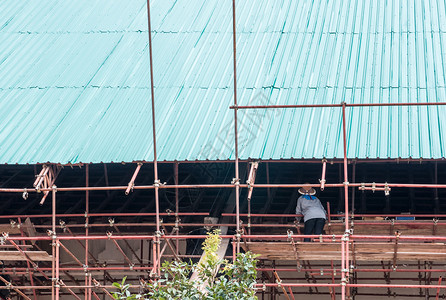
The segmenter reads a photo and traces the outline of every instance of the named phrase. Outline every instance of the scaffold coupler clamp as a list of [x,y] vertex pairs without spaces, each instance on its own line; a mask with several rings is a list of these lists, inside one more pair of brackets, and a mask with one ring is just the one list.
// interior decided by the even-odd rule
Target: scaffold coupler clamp
[[[348,282],[348,278],[344,278],[342,279],[341,280],[341,284],[342,286],[346,286]],[[345,271],[345,269],[342,270]]]
[[167,216],[172,216],[170,215],[174,212],[170,209],[166,209]]
[[92,281],[95,287],[100,287],[100,284],[96,279],[92,278]]
[[287,232],[288,241],[292,241],[293,240],[292,235],[293,235],[293,231],[292,231],[288,229]]
[[15,228],[18,227],[17,224],[18,223],[14,220],[12,218],[10,221],[11,228]]
[[59,278],[54,278],[55,286],[54,284],[55,288],[60,288],[61,286],[61,282]]
[[82,266],[85,273],[85,276],[88,276],[88,265],[83,264],[83,266]]
[[365,183],[361,183],[360,188],[359,186],[359,190],[364,191],[365,191]]
[[326,179],[319,179],[320,185],[320,189],[322,192],[325,188]]
[[282,286],[282,280],[276,280],[276,282],[279,288],[283,287]]
[[180,227],[181,221],[181,219],[177,217],[176,216],[175,222],[174,229],[177,233],[178,232]]
[[155,244],[159,244],[161,243],[161,239],[162,233],[161,231],[155,231],[155,238],[154,242]]
[[22,195],[22,198],[25,200],[27,200],[29,195],[27,190],[25,187]]
[[374,193],[376,190],[376,184],[374,181],[372,184],[372,192]]
[[262,291],[266,291],[266,287],[265,282],[263,282],[262,289]]
[[384,190],[385,196],[389,196],[390,194],[391,189],[388,184],[386,181]]
[[129,270],[132,271],[133,271],[135,265],[133,264],[129,264]]
[[161,186],[161,182],[158,178],[157,180],[154,180],[154,182],[153,186],[157,188],[159,188]]
[[353,272],[355,268],[355,266],[354,265],[350,265],[350,269],[349,272],[352,273],[353,273]]
[[111,240],[111,238],[113,235],[113,233],[109,231],[107,231],[106,234],[109,240],[110,238]]
[[351,182],[346,181],[342,183],[344,184],[343,185],[348,187],[350,183]]
[[66,232],[66,225],[65,221],[61,220],[59,221],[60,227],[63,231],[64,232]]
[[108,218],[109,226],[112,227],[113,227],[115,222],[116,221],[112,218],[110,217]]
[[240,179],[238,178],[233,178],[231,182],[231,184],[236,185],[234,186],[239,186],[240,184]]
[[7,232],[3,232],[1,237],[0,238],[0,245],[5,245],[7,238],[8,240],[9,234]]

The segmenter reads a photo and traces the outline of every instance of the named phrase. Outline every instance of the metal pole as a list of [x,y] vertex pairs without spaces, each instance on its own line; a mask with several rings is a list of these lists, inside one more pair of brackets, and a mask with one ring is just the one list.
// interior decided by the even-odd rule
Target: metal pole
[[52,275],[51,279],[52,283],[51,290],[52,296],[52,300],[56,300],[56,289],[55,291],[56,284],[56,280],[55,282],[56,276],[56,239],[56,197],[57,187],[53,185],[52,190]]
[[292,105],[261,105],[239,106],[230,106],[230,109],[254,109],[277,108],[313,108],[334,107],[379,107],[402,106],[439,106],[446,105],[446,102],[422,102],[418,103],[414,102],[396,103],[348,103],[350,104],[345,103],[339,104],[312,104],[298,105],[300,104]]
[[[30,263],[31,262],[27,261],[27,267],[31,285],[34,286],[34,282],[33,277],[31,270]],[[21,219],[19,216],[18,220],[20,225],[20,230],[22,238],[23,237],[25,237],[25,236],[22,225]],[[35,289],[31,290],[33,291],[34,300],[37,300],[37,296],[36,291]],[[24,241],[23,240],[22,245],[26,245],[26,242]]]
[[234,137],[235,145],[235,176],[234,181],[236,192],[236,226],[237,248],[237,253],[241,252],[240,251],[240,205],[239,192],[240,188],[239,167],[238,139],[238,131],[237,108],[237,71],[236,64],[237,66],[236,43],[236,7],[235,0],[232,0],[232,4],[233,8],[232,10],[233,14],[233,57],[234,79],[234,127],[235,139]]
[[[179,190],[177,187],[175,190],[175,223],[179,225],[179,215],[178,217],[179,209]],[[178,185],[179,183],[179,164],[177,161],[174,165],[174,171],[175,185]],[[179,255],[179,240],[176,240],[176,255]],[[179,232],[179,227],[177,227],[176,233],[178,236]]]
[[[371,187],[373,186],[381,188],[387,187],[392,188],[411,188],[446,189],[446,184],[413,184],[391,183],[349,183],[349,187]],[[191,189],[214,188],[234,188],[234,184],[198,184],[188,185],[164,185],[156,187],[159,189]],[[126,190],[128,186],[112,186],[108,187],[78,187],[58,188],[58,192],[74,192],[93,191]],[[298,183],[296,184],[255,184],[255,188],[298,188],[308,184]],[[36,189],[14,188],[0,188],[0,192],[12,193],[37,192]],[[126,213],[116,214],[110,213],[108,214],[92,214],[89,216],[96,216],[103,215],[110,216],[117,215],[121,216],[126,215],[130,216],[151,215],[150,213],[125,214]],[[153,185],[148,186],[135,186],[134,190],[147,190],[157,188]],[[337,183],[333,184],[325,184],[325,188],[336,188],[343,187],[344,183]],[[81,214],[62,214],[58,216],[85,216]],[[249,188],[249,184],[239,184],[239,188]],[[320,188],[321,184],[309,184],[308,186]],[[0,218],[12,218],[18,216],[0,216]],[[41,191],[51,191],[50,187],[45,189],[41,189]],[[38,217],[45,216],[47,215],[34,215]],[[27,215],[19,215],[22,217],[27,217]],[[189,215],[192,213],[188,213],[185,215]]]
[[56,296],[56,300],[59,300],[60,294],[60,289],[59,274],[60,270],[59,270],[60,252],[59,242],[56,238],[55,244],[56,250],[56,271],[55,284],[56,290],[55,288]]
[[[89,221],[89,191],[87,190],[85,195],[86,199],[85,218],[85,235],[88,236],[89,232],[89,225],[88,227]],[[89,242],[87,239],[85,242],[85,284],[87,287],[88,283],[88,268]],[[89,166],[87,163],[85,170],[86,179],[85,181],[86,187],[89,187]],[[89,300],[89,296],[91,293],[91,288],[86,288],[84,292],[85,292],[85,300]]]
[[153,266],[157,271],[158,276],[160,276],[160,269],[159,271],[161,257],[159,257],[160,253],[160,239],[161,235],[160,228],[159,201],[159,190],[160,182],[158,178],[157,155],[156,137],[155,106],[154,84],[153,61],[153,54],[151,26],[150,0],[147,0],[148,29],[149,39],[149,51],[150,67],[151,89],[152,120],[153,145],[154,153],[154,187],[155,193],[156,215],[156,229],[154,242],[156,245],[156,252],[153,254],[156,256],[157,266]]
[[344,180],[343,185],[344,183],[345,217],[345,233],[344,237],[341,242],[341,243],[345,244],[344,248],[345,248],[344,256],[341,258],[344,263],[344,267],[342,271],[345,275],[343,279],[342,286],[342,300],[345,300],[346,286],[349,280],[349,236],[348,238],[349,232],[349,206],[348,199],[349,201],[348,192],[349,185],[348,178],[348,171],[347,148],[346,120],[346,114],[345,109],[346,105],[344,101],[342,108],[342,121],[343,137],[344,171]]

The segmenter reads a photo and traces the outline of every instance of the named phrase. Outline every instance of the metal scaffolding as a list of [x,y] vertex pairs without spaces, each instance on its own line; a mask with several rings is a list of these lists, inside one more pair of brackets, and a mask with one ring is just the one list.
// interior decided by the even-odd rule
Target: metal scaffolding
[[[235,234],[223,235],[222,238],[230,239],[237,253],[241,251],[244,243],[255,241],[288,241],[295,247],[304,235],[291,233],[278,235],[267,235],[251,234],[251,229],[258,227],[291,227],[285,224],[256,224],[252,222],[252,217],[297,217],[292,214],[251,214],[249,205],[247,214],[240,214],[240,190],[247,189],[251,194],[253,189],[278,188],[300,188],[304,183],[282,184],[255,184],[255,171],[251,169],[248,184],[240,183],[238,141],[238,110],[305,108],[338,108],[342,110],[343,163],[343,182],[335,183],[327,183],[325,178],[326,160],[322,160],[322,175],[319,184],[309,185],[321,189],[344,188],[345,214],[328,216],[343,217],[342,233],[318,236],[304,236],[340,244],[341,248],[341,264],[339,268],[332,263],[322,268],[331,283],[319,283],[315,280],[304,283],[287,282],[285,277],[280,278],[278,274],[271,275],[270,282],[259,282],[257,286],[259,293],[283,294],[294,299],[293,288],[328,288],[331,299],[335,299],[338,289],[342,300],[352,298],[351,290],[359,288],[426,289],[434,289],[438,300],[440,289],[444,289],[440,277],[437,285],[421,284],[377,284],[371,283],[359,284],[354,280],[355,266],[354,248],[357,241],[389,241],[397,247],[401,241],[420,243],[427,241],[446,241],[446,237],[442,236],[356,235],[351,227],[353,219],[349,211],[349,188],[388,192],[393,188],[423,188],[446,189],[446,184],[356,183],[350,183],[348,174],[346,109],[356,109],[354,107],[446,105],[446,102],[420,103],[369,103],[355,104],[351,103],[331,104],[239,106],[237,101],[236,24],[236,0],[232,0],[234,91],[234,104],[229,108],[234,110],[234,141],[235,157],[234,161],[235,173],[232,182],[224,184],[178,184],[178,163],[175,167],[175,184],[169,185],[161,183],[158,173],[155,112],[155,98],[152,47],[150,1],[147,0],[150,66],[153,139],[153,151],[154,183],[150,185],[135,185],[135,181],[144,162],[138,163],[135,171],[127,186],[113,186],[93,187],[89,185],[89,167],[85,166],[85,186],[77,187],[57,187],[53,185],[57,171],[49,166],[44,167],[33,188],[0,188],[1,193],[44,193],[43,201],[51,193],[52,207],[52,215],[18,215],[0,216],[0,219],[17,219],[20,224],[24,218],[51,218],[51,229],[44,225],[34,226],[40,229],[48,229],[48,236],[25,236],[23,230],[27,225],[20,226],[21,235],[17,236],[4,233],[0,242],[13,246],[27,262],[27,268],[3,268],[3,274],[28,274],[31,285],[14,285],[0,276],[6,288],[12,289],[26,299],[36,299],[39,291],[51,291],[51,299],[59,299],[62,293],[69,294],[78,299],[84,294],[85,300],[100,299],[98,293],[113,299],[109,291],[114,286],[107,284],[102,284],[92,276],[92,272],[104,271],[104,278],[108,272],[115,271],[135,272],[140,276],[155,280],[161,276],[161,262],[163,258],[186,258],[191,256],[180,254],[178,241],[189,239],[202,239],[206,237],[202,235],[183,235],[179,233],[178,226],[204,226],[204,223],[180,223],[179,216],[206,216],[206,213],[180,213],[178,205],[178,189],[235,189],[235,214],[223,214],[223,216],[234,218],[234,222],[216,225],[235,228]],[[129,213],[89,213],[89,191],[124,191],[127,195],[133,190],[153,190],[155,199],[155,212],[135,214]],[[126,265],[91,266],[90,262],[98,260],[91,254],[89,241],[106,240],[112,241],[123,257]],[[81,192],[86,194],[85,214],[56,214],[57,196],[64,192]],[[47,241],[51,243],[51,268],[39,266],[26,250],[26,242],[30,242]],[[108,234],[100,235],[91,235],[89,229],[93,227],[109,227],[126,226],[130,227],[149,226],[155,229],[153,234],[145,235]],[[150,241],[151,262],[146,263],[132,250],[137,262],[126,254],[117,242],[131,240]],[[361,268],[360,272],[377,273],[401,272],[416,273],[439,273],[446,272],[444,265],[438,265],[401,270],[396,268],[395,262],[397,258],[395,253],[393,266]],[[321,273],[321,267],[312,266],[307,262],[293,267],[259,266],[259,272],[307,272],[310,277]],[[154,222],[148,223],[96,223],[90,223],[90,217],[146,216],[154,218]],[[159,192],[162,188],[176,190],[176,212],[161,213]],[[76,241],[83,247],[84,257],[80,259],[65,245],[66,241]],[[57,224],[57,217],[85,218],[85,224]],[[75,266],[60,266],[60,251],[67,253],[75,262]],[[84,273],[83,285],[69,273],[75,271]],[[175,223],[162,223],[161,216],[175,216]],[[74,234],[69,228],[85,228],[85,235]],[[60,279],[64,276],[72,279],[73,285],[67,285]],[[438,218],[446,216],[438,214],[420,215],[418,216]],[[379,215],[356,215],[354,217],[371,217]],[[248,227],[241,220],[248,217]],[[166,232],[167,227],[173,227],[171,234]],[[167,247],[172,254],[165,254]],[[446,224],[434,223],[440,227]],[[46,178],[47,174],[52,174],[50,178]],[[433,223],[426,222],[428,227]]]

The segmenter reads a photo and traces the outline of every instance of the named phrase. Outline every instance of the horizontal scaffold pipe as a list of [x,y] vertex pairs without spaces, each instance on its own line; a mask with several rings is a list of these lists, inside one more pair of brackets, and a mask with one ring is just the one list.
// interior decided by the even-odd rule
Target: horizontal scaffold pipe
[[[337,183],[335,184],[324,184],[325,188],[338,188],[347,185],[350,187],[374,187],[378,188],[383,187],[396,188],[394,187],[405,188],[423,188],[446,189],[446,184],[414,184],[392,183]],[[159,186],[159,189],[190,189],[213,188],[234,188],[236,184],[199,184],[195,185],[163,185]],[[120,190],[126,190],[128,186],[112,186],[110,187],[75,187],[57,188],[57,192],[72,192],[95,191]],[[306,184],[298,184],[239,184],[240,188],[249,188],[253,187],[258,188],[299,188]],[[52,188],[40,189],[41,190],[22,188],[0,188],[0,192],[16,193],[33,192],[41,192],[52,191]],[[154,189],[155,185],[149,185],[145,186],[134,186],[133,190],[145,190]],[[308,186],[315,187],[320,187],[320,184],[307,184]]]
[[352,103],[330,104],[306,104],[298,105],[300,104],[280,105],[251,105],[243,106],[239,105],[235,106],[235,105],[230,106],[230,109],[272,109],[295,108],[331,108],[336,107],[340,108],[344,107],[379,107],[402,106],[439,106],[446,105],[446,102],[405,102],[403,103]]
[[[89,213],[87,214],[56,214],[56,217],[60,218],[65,217],[63,218],[76,217],[126,217],[149,216],[156,216],[156,213]],[[0,215],[0,219],[29,218],[49,218],[53,216],[49,214],[44,214],[42,215]],[[163,216],[208,216],[210,213],[201,213],[191,212],[177,213],[171,212],[173,213],[161,213],[158,215]],[[26,225],[22,225],[23,228]]]
[[380,288],[408,288],[425,289],[430,288],[441,289],[445,289],[446,285],[417,285],[415,284],[411,285],[405,284],[407,285],[401,284],[347,284],[348,287],[361,287]]
[[[262,240],[267,240],[271,239],[276,240],[283,240],[303,238],[318,238],[325,242],[333,242],[345,236],[343,235],[318,235],[288,234],[286,235],[241,235],[241,238],[245,239]],[[350,235],[350,240],[393,240],[395,239],[413,241],[446,241],[446,236],[407,236],[399,235],[401,236],[377,235]],[[56,239],[61,240],[105,240],[109,239],[114,240],[130,240],[153,239],[154,235],[130,235],[126,236],[122,235],[90,236],[70,236],[60,235]],[[23,236],[9,236],[4,239],[16,241],[52,240],[52,236],[21,237]],[[160,239],[177,239],[181,240],[186,239],[204,239],[208,237],[207,235],[163,235]],[[232,239],[236,236],[230,235],[222,235],[221,238],[226,239]]]
[[[417,218],[424,217],[435,218],[446,217],[446,214],[355,214],[355,218],[358,217],[412,217]],[[270,217],[275,218],[275,217],[279,218],[288,217],[301,217],[304,215],[292,214],[240,214],[241,217]],[[222,213],[222,216],[233,217],[237,215],[233,213]],[[345,217],[345,214],[331,214],[331,217]]]

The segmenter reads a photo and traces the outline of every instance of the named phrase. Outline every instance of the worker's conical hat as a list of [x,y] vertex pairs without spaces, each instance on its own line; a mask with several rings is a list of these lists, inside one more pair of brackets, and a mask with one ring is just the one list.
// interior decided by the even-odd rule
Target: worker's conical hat
[[314,195],[316,194],[316,190],[309,185],[310,184],[306,184],[302,186],[298,191],[300,194],[305,195]]

